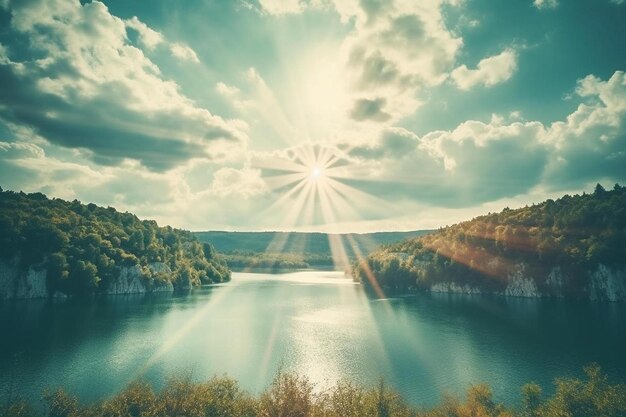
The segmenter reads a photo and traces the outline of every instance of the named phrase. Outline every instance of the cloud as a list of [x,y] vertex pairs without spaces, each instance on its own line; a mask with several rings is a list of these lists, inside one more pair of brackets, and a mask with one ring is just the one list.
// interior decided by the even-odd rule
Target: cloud
[[134,17],[125,21],[126,26],[134,30],[138,33],[139,37],[139,41],[145,48],[149,50],[153,50],[159,45],[160,45],[166,42],[162,34],[152,29],[142,22],[135,16]]
[[383,122],[388,120],[392,117],[383,110],[386,103],[386,98],[377,98],[375,99],[358,99],[355,103],[350,115],[354,120],[361,121],[369,120],[379,122]]
[[269,192],[267,186],[260,175],[261,171],[257,169],[238,169],[226,167],[218,170],[214,175],[210,189],[210,193],[219,197],[232,196],[237,196],[243,198],[249,198]]
[[553,9],[559,6],[558,0],[534,0],[533,3],[534,6],[539,9]]
[[497,55],[482,59],[478,64],[476,69],[468,69],[467,65],[462,65],[453,70],[451,74],[452,79],[458,87],[463,90],[468,90],[477,85],[482,85],[488,87],[504,82],[511,78],[517,68],[517,55],[515,51],[511,49],[506,49]]
[[2,44],[0,42],[0,64],[8,64],[10,61],[8,57],[8,53],[6,47]]
[[195,52],[195,51],[188,46],[181,43],[172,43],[171,46],[171,51],[172,55],[180,59],[193,62],[198,64],[200,61]]
[[[263,21],[275,21],[268,14],[285,15],[332,4],[345,23],[321,46],[317,38],[295,53],[289,41],[280,49],[294,54],[284,67],[269,53],[247,55],[249,48],[240,51],[255,69],[218,75],[219,67],[191,66],[192,72],[208,76],[205,101],[220,95],[219,105],[228,104],[251,123],[219,117],[188,97],[156,58],[171,62],[175,44],[181,48],[176,58],[199,62],[197,55],[136,18],[121,20],[99,2],[42,1],[12,2],[4,43],[0,48],[0,123],[4,128],[0,145],[0,175],[7,187],[110,205],[170,224],[191,228],[278,228],[298,201],[275,171],[299,164],[306,178],[312,155],[300,150],[302,143],[325,138],[309,148],[333,160],[332,178],[354,189],[344,189],[359,217],[336,205],[344,221],[413,217],[413,225],[429,210],[429,225],[443,225],[450,213],[505,201],[527,202],[544,191],[579,190],[591,183],[626,181],[626,77],[619,71],[606,79],[591,75],[579,81],[565,106],[578,106],[570,115],[554,123],[527,120],[526,107],[498,94],[469,112],[478,116],[495,104],[502,115],[465,117],[458,112],[423,124],[443,102],[450,103],[461,89],[496,86],[516,75],[520,48],[499,49],[497,54],[462,63],[463,33],[469,33],[463,22],[447,27],[463,10],[463,1],[312,1],[265,3]],[[413,119],[404,119],[437,94],[436,100]],[[325,110],[339,116],[319,122],[323,115],[308,108]],[[253,129],[255,152],[249,151],[248,129]],[[493,39],[495,45],[511,45],[512,39]],[[379,203],[391,200],[398,213]],[[489,30],[489,18],[484,19],[480,30]],[[446,126],[429,133],[427,126]],[[189,79],[185,86],[203,82]],[[284,197],[284,207],[273,206]],[[238,61],[225,66],[236,70]],[[318,201],[304,207],[320,207]]]
[[87,165],[84,159],[71,150],[54,149],[52,153],[57,154],[60,158],[50,156],[43,147],[36,144],[23,142],[0,142],[0,177],[4,179],[2,186],[13,190],[36,191],[42,191],[61,198],[72,199],[76,198],[76,189],[87,189],[97,185],[107,177],[106,173],[97,171]]
[[[129,44],[126,32],[126,22],[110,14],[105,5],[97,1],[83,5],[59,0],[11,4],[11,26],[14,31],[29,37],[30,45],[27,51],[33,57],[20,62],[0,62],[0,81],[7,87],[0,91],[0,118],[7,125],[28,127],[53,144],[88,150],[95,161],[104,164],[120,164],[126,159],[134,159],[154,170],[166,170],[193,158],[214,158],[245,146],[247,138],[240,122],[225,120],[198,106],[183,94],[175,82],[164,78],[159,68],[137,48]],[[138,19],[133,25],[140,27]]]
[[626,180],[626,74],[622,71],[616,71],[607,82],[592,75],[586,77],[578,82],[576,93],[584,102],[563,121],[552,123],[545,140],[552,144],[555,149],[554,157],[546,171],[546,181],[551,181],[556,186],[563,184],[572,186],[604,179],[622,182]]
[[0,142],[0,158],[5,159],[39,158],[43,158],[45,154],[42,148],[34,144],[29,143],[9,142]]
[[271,15],[282,15],[296,13],[300,13],[305,6],[305,4],[299,0],[258,0],[262,10]]
[[[458,31],[448,27],[444,10],[451,7],[462,8],[465,2],[449,0],[437,0],[426,2],[395,0],[358,1],[326,1],[333,6],[345,24],[352,28],[343,41],[341,46],[347,79],[349,101],[347,114],[353,121],[374,121],[391,125],[416,112],[429,98],[430,91],[451,77],[460,89],[469,89],[476,85],[493,86],[508,80],[517,69],[517,52],[509,48],[494,56],[483,59],[474,70],[458,63],[459,52],[463,46],[463,39]],[[319,6],[319,2],[312,3],[298,2],[298,7],[293,8],[292,13],[302,13],[309,8]]]
[[[296,167],[304,172],[317,155],[333,156],[333,169],[327,174],[356,191],[342,190],[353,206],[358,208],[359,218],[351,217],[349,210],[336,206],[338,222],[363,220],[373,228],[380,223],[367,223],[373,219],[388,219],[408,213],[430,216],[428,225],[437,225],[450,220],[437,212],[463,219],[471,208],[473,214],[502,208],[493,202],[523,204],[525,196],[543,196],[546,190],[555,194],[583,188],[598,181],[606,184],[626,181],[626,74],[617,71],[607,81],[591,75],[578,81],[575,92],[581,103],[565,120],[546,125],[536,121],[524,121],[519,114],[492,117],[487,121],[468,120],[449,130],[433,131],[421,136],[401,127],[384,128],[374,140],[361,143],[350,141],[291,147],[271,152],[254,152],[248,163],[217,166],[205,160],[188,161],[165,173],[153,172],[136,163],[129,162],[109,167],[95,167],[83,152],[53,145],[18,142],[0,142],[0,175],[7,180],[3,187],[33,191],[39,190],[64,198],[77,198],[136,212],[141,216],[198,230],[210,225],[214,228],[288,228],[295,225],[280,223],[290,215],[297,200],[296,195],[286,198],[283,205],[273,205],[291,189],[276,179]],[[319,214],[310,218],[314,227],[325,222]],[[390,208],[379,203],[384,200],[392,202],[398,213],[391,214]],[[405,224],[420,224],[416,216],[412,223],[404,217]]]
[[503,124],[500,118],[493,118],[489,123],[470,121],[461,124],[451,131],[436,131],[420,137],[404,129],[387,129],[375,142],[364,147],[353,147],[347,154],[358,159],[370,172],[349,182],[361,189],[375,195],[390,199],[409,199],[427,204],[448,207],[467,207],[496,199],[513,196],[527,192],[539,182],[546,160],[546,147],[535,139],[543,134],[543,126],[538,122]]
[[393,0],[358,1],[354,0],[298,1],[279,2],[271,0],[264,0],[259,3],[263,11],[270,14],[300,13],[307,9],[331,6],[338,12],[343,22],[353,27],[341,46],[343,53],[342,61],[346,66],[352,97],[352,109],[360,108],[365,104],[362,97],[374,97],[384,99],[386,103],[387,122],[391,123],[411,114],[422,104],[426,89],[439,85],[445,81],[456,60],[457,55],[463,43],[462,38],[447,28],[442,9],[443,5],[456,6],[461,2],[453,0],[436,0],[424,2]]
[[218,82],[216,85],[216,89],[219,93],[225,97],[230,98],[238,96],[241,92],[240,89],[234,86],[229,85],[222,82]]
[[386,128],[375,142],[362,145],[348,147],[344,146],[349,149],[349,155],[353,156],[360,159],[397,158],[401,158],[412,153],[417,149],[419,142],[419,137],[412,132],[405,129],[404,128]]
[[348,68],[352,74],[355,95],[385,98],[391,122],[414,112],[421,104],[419,97],[423,90],[440,84],[445,80],[464,41],[446,28],[441,9],[443,2],[398,2],[369,2],[349,8],[334,3],[344,18],[352,17],[355,21],[355,29],[343,44],[347,54]]
[[243,111],[253,108],[253,103],[251,100],[242,98],[244,97],[240,89],[234,86],[226,84],[222,82],[218,82],[216,85],[216,91],[228,101],[234,108],[238,110]]
[[135,30],[138,34],[138,40],[141,45],[148,50],[151,51],[155,50],[158,45],[165,45],[169,48],[172,55],[173,56],[179,59],[196,63],[201,62],[193,49],[187,45],[179,42],[167,42],[161,33],[152,29],[138,19],[135,15],[133,18],[124,21],[126,27]]
[[375,141],[356,146],[347,143],[339,146],[358,163],[360,173],[347,181],[351,184],[369,193],[391,199],[407,199],[441,207],[468,207],[504,198],[509,198],[530,193],[539,188],[553,191],[579,189],[596,182],[624,182],[626,178],[626,73],[617,70],[607,81],[591,75],[577,82],[576,94],[583,102],[563,121],[555,122],[547,126],[537,121],[523,121],[519,113],[514,112],[507,118],[494,115],[489,122],[467,120],[451,130],[433,131],[420,137],[402,128],[385,129]]

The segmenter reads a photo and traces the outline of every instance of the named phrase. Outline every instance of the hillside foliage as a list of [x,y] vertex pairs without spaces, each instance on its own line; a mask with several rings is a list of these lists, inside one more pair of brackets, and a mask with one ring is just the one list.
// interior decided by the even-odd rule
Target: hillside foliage
[[331,255],[304,254],[290,253],[271,253],[261,252],[261,253],[246,251],[231,251],[222,255],[232,269],[248,269],[253,270],[260,269],[273,271],[306,269],[324,267],[333,267],[333,259]]
[[222,255],[230,267],[240,270],[254,270],[273,271],[322,268],[323,269],[336,267],[331,242],[340,244],[350,262],[355,260],[358,254],[372,252],[381,245],[396,242],[401,240],[426,234],[430,230],[420,230],[405,232],[390,232],[334,234],[315,232],[242,232],[208,231],[194,233],[201,242],[208,241],[215,243],[220,249]]
[[[32,267],[47,270],[47,287],[51,293],[58,290],[68,294],[95,293],[106,290],[112,281],[119,275],[121,268],[138,266],[147,288],[164,281],[172,282],[175,288],[186,288],[203,283],[223,282],[230,279],[230,271],[224,262],[209,243],[200,243],[191,232],[175,229],[168,226],[160,227],[153,220],[141,220],[131,213],[122,213],[111,207],[104,208],[93,204],[83,204],[76,200],[70,202],[59,199],[49,199],[42,193],[26,194],[22,192],[4,191],[0,191],[0,258],[8,262],[18,262],[22,271]],[[155,264],[161,264],[162,268],[149,268]]]
[[[613,190],[608,191],[598,184],[593,194],[571,195],[514,210],[506,208],[501,213],[491,213],[442,229],[430,234],[383,247],[353,266],[353,276],[365,284],[399,289],[416,288],[428,289],[434,283],[452,281],[479,287],[493,292],[502,291],[507,284],[507,279],[522,263],[525,267],[524,275],[539,278],[548,276],[553,268],[558,267],[565,279],[562,286],[563,295],[578,296],[588,287],[588,272],[601,264],[611,268],[623,268],[626,264],[626,188],[616,184]],[[554,289],[541,279],[537,279],[540,292],[550,294]]]
[[357,247],[362,254],[371,252],[381,245],[393,243],[405,239],[414,237],[428,233],[429,229],[405,232],[391,232],[332,234],[317,232],[278,232],[274,231],[244,232],[210,231],[194,232],[201,242],[208,241],[220,248],[220,252],[225,254],[236,253],[247,256],[254,256],[265,253],[278,254],[294,254],[313,259],[312,263],[316,262],[317,257],[332,257],[331,240],[343,242],[347,256],[356,257],[351,242]]
[[171,379],[161,391],[155,392],[147,382],[135,382],[112,398],[83,407],[76,398],[61,389],[45,392],[43,399],[45,410],[38,412],[26,401],[15,399],[0,407],[1,417],[119,417],[134,416],[244,417],[434,417],[623,417],[626,413],[626,386],[610,382],[596,365],[585,368],[585,379],[570,378],[557,380],[555,394],[544,399],[541,387],[531,383],[521,388],[521,406],[513,407],[495,401],[490,386],[484,384],[472,385],[463,399],[448,395],[439,404],[429,408],[409,406],[399,394],[385,386],[383,382],[373,388],[366,388],[350,382],[340,382],[320,392],[306,377],[290,374],[280,373],[266,390],[257,396],[253,396],[240,389],[236,381],[227,377],[216,377],[206,382],[194,382],[188,378]]

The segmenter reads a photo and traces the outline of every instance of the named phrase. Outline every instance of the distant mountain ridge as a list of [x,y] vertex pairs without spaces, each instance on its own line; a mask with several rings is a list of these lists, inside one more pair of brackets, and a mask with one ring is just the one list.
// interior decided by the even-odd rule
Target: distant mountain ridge
[[356,256],[353,244],[357,247],[361,254],[365,255],[377,249],[382,245],[386,245],[406,239],[417,237],[432,232],[432,230],[415,230],[417,231],[396,232],[354,233],[338,234],[317,232],[283,232],[273,231],[251,232],[207,231],[193,232],[200,242],[211,242],[223,253],[241,252],[301,254],[331,256],[331,246],[330,241],[334,239],[340,239],[346,251],[347,256],[352,258]]
[[592,194],[565,196],[556,200],[550,199],[542,203],[513,210],[506,208],[502,212],[490,214],[444,228],[432,233],[381,248],[354,266],[353,274],[356,279],[379,292],[389,290],[419,290],[473,294],[482,293],[527,297],[567,297],[614,301],[626,301],[626,188],[616,184],[613,190],[608,191],[598,184]]

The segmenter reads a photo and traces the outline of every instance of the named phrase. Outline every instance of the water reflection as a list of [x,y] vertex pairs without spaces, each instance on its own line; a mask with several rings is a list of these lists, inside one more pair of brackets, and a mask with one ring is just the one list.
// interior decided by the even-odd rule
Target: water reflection
[[321,387],[344,377],[367,384],[375,384],[381,376],[415,403],[435,403],[443,392],[462,393],[468,384],[483,381],[491,383],[498,398],[517,401],[519,387],[532,379],[548,388],[556,375],[580,375],[582,365],[596,361],[614,378],[626,379],[626,307],[620,304],[607,305],[559,300],[537,300],[439,294],[425,294],[376,300],[338,272],[302,272],[282,275],[236,274],[231,285],[203,288],[186,295],[159,294],[155,295],[104,297],[86,300],[8,302],[0,305],[0,331],[7,336],[0,339],[0,397],[17,393],[34,398],[44,389],[61,384],[87,402],[115,392],[136,377],[142,376],[159,386],[172,374],[187,373],[200,380],[224,372],[238,379],[245,389],[256,392],[265,387],[279,368],[304,373]]

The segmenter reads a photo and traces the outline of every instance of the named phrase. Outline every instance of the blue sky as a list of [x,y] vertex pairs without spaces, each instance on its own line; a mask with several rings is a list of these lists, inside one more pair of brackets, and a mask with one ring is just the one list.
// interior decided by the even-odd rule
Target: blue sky
[[50,196],[114,206],[174,226],[192,229],[374,231],[439,227],[489,211],[528,204],[567,193],[590,191],[597,181],[608,187],[626,181],[626,24],[626,3],[622,0],[435,0],[422,2],[393,0],[122,1],[2,0],[0,6],[0,185],[5,189],[44,192]]

